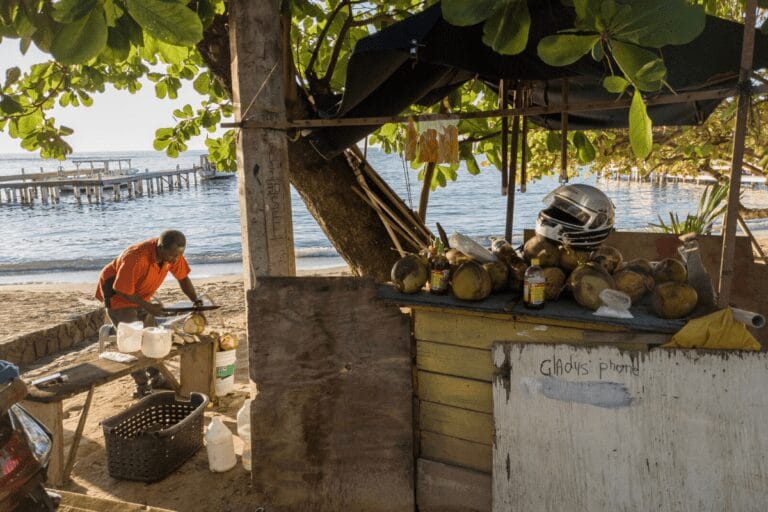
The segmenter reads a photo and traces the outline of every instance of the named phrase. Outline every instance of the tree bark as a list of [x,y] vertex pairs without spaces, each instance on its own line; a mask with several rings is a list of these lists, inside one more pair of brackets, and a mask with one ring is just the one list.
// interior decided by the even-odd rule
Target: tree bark
[[[289,143],[289,177],[290,181],[325,234],[355,275],[371,277],[380,282],[389,281],[391,266],[399,257],[396,251],[390,249],[393,244],[375,211],[352,191],[352,187],[357,185],[353,170],[343,154],[329,160],[323,159],[303,137]],[[227,20],[225,15],[218,17],[205,33],[204,39],[197,45],[209,68],[231,93],[232,88]],[[310,104],[299,95],[299,100],[288,116],[315,117]],[[417,247],[407,246],[405,250],[416,251]]]

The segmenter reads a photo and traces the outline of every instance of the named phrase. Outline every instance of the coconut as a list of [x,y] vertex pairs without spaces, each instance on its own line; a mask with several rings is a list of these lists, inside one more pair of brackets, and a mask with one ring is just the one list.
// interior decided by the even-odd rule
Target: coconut
[[641,258],[637,258],[623,263],[618,270],[629,270],[649,276],[653,276],[653,270],[652,266],[648,260]]
[[509,272],[508,289],[515,291],[522,291],[523,287],[525,273],[528,267],[524,261],[520,262],[512,265]]
[[602,301],[599,296],[600,292],[607,288],[615,289],[615,284],[614,279],[600,266],[593,263],[578,267],[571,275],[569,279],[569,284],[576,302],[585,307],[594,310],[598,309],[602,305]]
[[453,274],[451,278],[451,289],[455,297],[462,300],[473,301],[483,300],[490,295],[492,288],[492,284],[490,276],[483,266],[477,262],[473,261],[469,261],[460,265]]
[[185,334],[196,335],[202,334],[206,326],[206,321],[205,316],[201,313],[197,312],[191,314],[185,319],[183,324],[182,329]]
[[565,273],[559,267],[546,267],[541,270],[546,282],[545,287],[545,300],[550,301],[557,300],[565,286],[566,278]]
[[617,271],[613,276],[616,285],[616,289],[625,293],[631,298],[633,304],[637,303],[645,294],[648,291],[653,288],[653,278],[649,276],[633,270],[626,269]]
[[457,249],[451,249],[446,251],[445,255],[449,262],[452,267],[457,267],[463,263],[471,260],[471,258],[463,253]]
[[499,261],[501,261],[507,265],[511,269],[513,265],[524,261],[517,252],[512,245],[504,240],[494,240],[492,247],[492,251]]
[[667,319],[677,319],[685,317],[691,314],[697,305],[698,297],[694,288],[686,283],[682,283],[673,281],[668,281],[656,285],[653,292],[651,304],[654,311],[659,317]]
[[556,244],[543,236],[537,235],[528,240],[524,245],[524,257],[527,262],[531,262],[532,259],[537,258],[541,267],[553,267],[559,265],[560,256],[560,252]]
[[493,292],[498,292],[508,288],[509,270],[506,264],[500,261],[484,263],[483,267],[487,272],[491,280]]
[[653,276],[656,283],[669,282],[671,281],[676,282],[683,283],[687,282],[687,271],[685,266],[680,260],[672,258],[666,258],[656,264],[653,270]]
[[219,340],[219,350],[224,351],[233,350],[237,348],[239,344],[239,341],[237,337],[231,334],[223,334]]
[[613,247],[606,245],[602,245],[593,251],[590,255],[590,261],[596,262],[604,268],[609,274],[613,274],[620,266],[623,260],[621,253]]
[[559,266],[568,273],[576,269],[580,265],[585,264],[589,261],[590,251],[577,250],[567,246],[560,246],[560,259]]
[[416,293],[425,285],[428,277],[427,264],[423,259],[416,255],[412,254],[408,254],[397,261],[394,265],[391,272],[391,279],[398,291],[409,294]]

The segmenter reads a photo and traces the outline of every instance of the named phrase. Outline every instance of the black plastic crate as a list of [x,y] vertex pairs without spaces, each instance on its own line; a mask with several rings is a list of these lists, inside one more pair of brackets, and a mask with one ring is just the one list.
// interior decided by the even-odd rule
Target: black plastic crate
[[161,480],[173,472],[198,451],[203,444],[204,410],[209,400],[206,395],[199,393],[191,393],[190,400],[183,400],[170,390],[152,394],[144,398],[123,412],[102,422],[105,440],[109,473],[113,478],[147,482],[155,482]]

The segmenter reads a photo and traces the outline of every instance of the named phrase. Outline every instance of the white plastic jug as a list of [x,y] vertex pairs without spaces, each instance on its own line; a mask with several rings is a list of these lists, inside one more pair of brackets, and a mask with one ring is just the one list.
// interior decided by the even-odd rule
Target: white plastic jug
[[215,383],[215,391],[217,396],[224,396],[232,392],[234,388],[234,378],[236,359],[236,350],[229,350],[225,351],[219,351],[215,353],[215,370],[216,374]]
[[237,461],[234,449],[233,436],[229,429],[223,423],[220,416],[214,416],[205,435],[206,447],[209,463],[209,467],[212,472],[224,472],[230,470],[236,465]]
[[168,355],[172,347],[172,331],[163,328],[155,327],[146,327],[143,332],[141,349],[143,354],[147,357],[152,358],[162,358]]
[[251,407],[252,399],[247,399],[237,414],[237,433],[243,443],[242,462],[244,469],[251,472],[251,425],[250,421],[251,417]]
[[123,322],[119,323],[117,329],[117,347],[120,352],[129,353],[141,350],[142,346],[142,337],[144,326],[140,320],[135,322],[125,323]]

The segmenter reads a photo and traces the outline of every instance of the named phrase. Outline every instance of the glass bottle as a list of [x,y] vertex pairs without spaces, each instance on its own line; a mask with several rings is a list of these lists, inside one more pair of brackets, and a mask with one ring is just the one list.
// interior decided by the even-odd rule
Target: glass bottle
[[545,296],[546,280],[541,267],[539,267],[539,258],[532,258],[531,264],[525,272],[524,276],[523,297],[524,306],[531,309],[540,309],[544,307],[545,301]]
[[445,249],[442,241],[438,239],[434,244],[434,251],[431,255],[430,268],[430,285],[429,289],[432,294],[446,294],[449,288],[450,268],[450,264],[445,254]]

